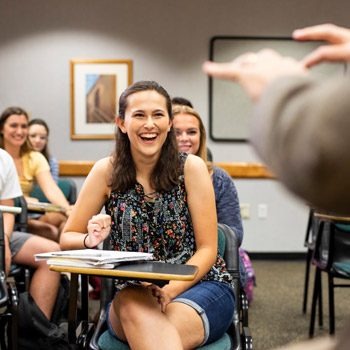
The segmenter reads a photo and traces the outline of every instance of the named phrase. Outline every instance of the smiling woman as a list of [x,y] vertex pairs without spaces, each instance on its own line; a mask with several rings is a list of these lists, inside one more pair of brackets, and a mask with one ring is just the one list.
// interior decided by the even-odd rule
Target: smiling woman
[[[128,343],[132,349],[166,349],[170,343],[173,349],[192,348],[214,341],[222,336],[232,321],[234,308],[233,281],[217,248],[217,225],[214,194],[210,178],[205,164],[200,158],[178,152],[175,133],[171,127],[173,118],[170,97],[164,88],[152,81],[140,81],[128,87],[120,96],[115,149],[113,156],[96,162],[81,190],[74,211],[68,221],[60,240],[62,249],[92,248],[108,238],[114,250],[152,252],[154,260],[177,264],[189,264],[198,266],[200,272],[192,282],[173,281],[161,288],[156,286],[115,280],[118,292],[110,303],[108,314],[109,331],[113,337]],[[105,205],[106,214],[98,214]]]
[[9,107],[0,115],[0,147],[4,149],[11,155],[14,160],[21,187],[23,194],[28,202],[38,201],[30,197],[30,193],[33,187],[35,181],[39,184],[47,198],[54,204],[62,206],[66,208],[66,215],[59,213],[48,213],[41,216],[38,220],[28,219],[28,231],[35,234],[40,235],[58,242],[61,231],[71,210],[70,206],[61,190],[58,187],[51,176],[49,164],[43,155],[39,152],[33,151],[27,139],[28,133],[28,115],[24,109],[17,107]]

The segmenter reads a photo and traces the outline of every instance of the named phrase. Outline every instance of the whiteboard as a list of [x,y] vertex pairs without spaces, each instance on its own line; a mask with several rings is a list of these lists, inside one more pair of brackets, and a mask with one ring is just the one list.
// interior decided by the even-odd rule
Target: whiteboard
[[[243,142],[247,141],[252,112],[252,103],[247,95],[239,84],[218,79],[209,78],[209,134],[211,139],[215,141],[234,141]],[[217,62],[228,62],[241,55],[248,52],[255,52],[267,48],[273,49],[283,55],[294,57],[299,60],[312,51],[322,43],[318,42],[296,42],[292,38],[240,37],[228,37],[218,36],[212,38],[210,44],[210,60]],[[335,64],[327,63],[323,63],[311,68],[311,74],[321,77],[325,77],[336,74],[344,75],[344,64],[339,63]]]

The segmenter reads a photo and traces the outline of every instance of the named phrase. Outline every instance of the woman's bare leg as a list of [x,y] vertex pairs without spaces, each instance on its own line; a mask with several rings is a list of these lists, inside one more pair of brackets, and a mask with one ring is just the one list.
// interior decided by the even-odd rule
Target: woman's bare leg
[[40,236],[51,240],[57,242],[59,241],[59,232],[58,228],[53,225],[40,220],[32,219],[28,219],[28,222],[27,231],[38,236]]
[[168,305],[169,315],[162,313],[156,298],[153,297],[150,291],[140,286],[128,287],[118,293],[113,302],[109,316],[112,327],[119,338],[129,343],[130,347],[134,350],[140,349],[145,350],[150,349],[154,350],[158,349],[171,350],[189,349],[201,344],[204,337],[203,323],[197,312],[190,307],[184,304],[176,303]]
[[31,236],[23,245],[17,254],[13,258],[13,262],[20,264],[27,265],[35,269],[34,273],[31,280],[30,289],[30,293],[36,303],[48,319],[50,320],[57,294],[60,281],[60,273],[51,271],[49,269],[49,265],[44,261],[35,261],[33,255],[35,254],[60,250],[59,245],[51,240],[36,236]]
[[52,225],[58,228],[60,234],[67,220],[67,218],[64,214],[60,213],[59,213],[49,212],[51,213],[47,213],[39,218],[39,220]]

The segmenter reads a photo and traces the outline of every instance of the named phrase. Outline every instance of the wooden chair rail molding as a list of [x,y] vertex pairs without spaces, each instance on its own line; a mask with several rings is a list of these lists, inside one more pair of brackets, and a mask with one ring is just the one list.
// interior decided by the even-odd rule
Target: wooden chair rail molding
[[[263,164],[257,163],[252,163],[238,162],[236,163],[214,163],[219,167],[223,169],[233,178],[255,178],[274,179],[275,177]],[[63,160],[59,162],[59,172],[60,176],[77,177],[86,177],[96,161],[85,161]]]

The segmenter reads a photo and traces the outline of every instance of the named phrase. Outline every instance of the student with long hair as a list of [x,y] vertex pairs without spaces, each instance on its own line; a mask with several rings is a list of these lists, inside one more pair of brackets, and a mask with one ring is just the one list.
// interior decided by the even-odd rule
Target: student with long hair
[[35,198],[31,198],[30,193],[35,182],[37,182],[50,202],[65,207],[65,213],[48,213],[41,215],[39,219],[28,219],[28,232],[42,236],[53,240],[59,242],[59,236],[68,217],[72,209],[64,195],[52,178],[49,165],[44,156],[39,152],[32,150],[27,138],[29,118],[25,110],[18,107],[9,107],[0,115],[0,147],[4,149],[11,155],[14,160],[22,191],[27,201],[33,202],[38,200]]
[[49,137],[49,128],[47,124],[44,120],[36,118],[38,119],[33,119],[29,122],[28,127],[28,138],[31,145],[34,150],[42,153],[48,162],[50,166],[50,171],[53,178],[56,183],[58,182],[59,172],[59,165],[57,159],[50,154],[48,145]]
[[[214,192],[205,163],[198,157],[178,152],[175,134],[172,128],[172,107],[168,93],[154,81],[140,81],[127,88],[119,98],[119,114],[117,118],[116,145],[113,155],[97,162],[84,183],[73,212],[69,218],[60,239],[61,249],[73,249],[92,248],[108,238],[115,250],[152,252],[154,260],[177,264],[189,264],[198,266],[199,271],[193,282],[173,281],[161,288],[153,284],[116,280],[117,292],[108,310],[108,326],[112,335],[129,344],[132,349],[192,349],[220,338],[232,322],[234,307],[233,281],[217,248],[217,225]],[[104,205],[107,214],[99,214]]]

